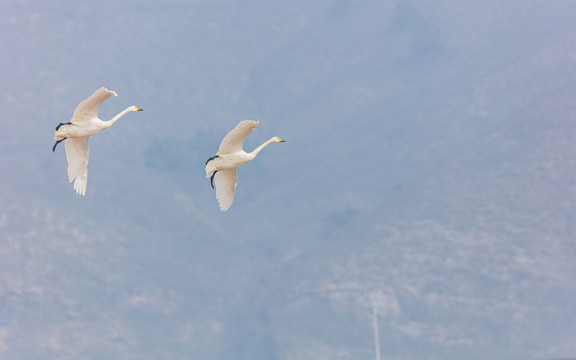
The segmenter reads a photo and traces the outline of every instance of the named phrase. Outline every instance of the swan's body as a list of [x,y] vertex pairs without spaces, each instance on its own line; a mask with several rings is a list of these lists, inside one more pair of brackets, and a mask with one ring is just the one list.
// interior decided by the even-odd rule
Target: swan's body
[[118,96],[115,92],[102,87],[95,92],[79,104],[74,112],[71,122],[67,123],[61,123],[57,126],[54,138],[57,141],[52,150],[55,151],[57,144],[66,139],[65,147],[68,164],[68,174],[69,182],[74,181],[74,189],[80,195],[85,195],[87,186],[87,168],[89,157],[88,141],[89,137],[111,126],[121,117],[130,112],[143,111],[139,107],[131,106],[121,112],[109,121],[103,121],[98,118],[98,112],[99,108],[103,102],[112,96]]
[[256,156],[263,148],[272,143],[284,142],[285,141],[277,137],[273,137],[258,147],[250,153],[243,151],[243,144],[248,135],[251,134],[259,122],[251,120],[243,120],[232,130],[225,136],[220,145],[217,155],[209,159],[206,163],[206,177],[211,179],[212,186],[216,188],[216,196],[221,211],[225,211],[229,209],[234,199],[237,182],[237,168],[246,163],[253,160]]

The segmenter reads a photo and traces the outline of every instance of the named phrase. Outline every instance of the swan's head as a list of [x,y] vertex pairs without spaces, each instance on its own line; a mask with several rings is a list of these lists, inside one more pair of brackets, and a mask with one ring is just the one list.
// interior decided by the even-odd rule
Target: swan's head
[[272,137],[272,141],[275,143],[284,142],[286,141],[278,137],[274,137],[273,139]]
[[133,112],[143,111],[144,110],[136,106],[130,106],[128,109],[128,111]]

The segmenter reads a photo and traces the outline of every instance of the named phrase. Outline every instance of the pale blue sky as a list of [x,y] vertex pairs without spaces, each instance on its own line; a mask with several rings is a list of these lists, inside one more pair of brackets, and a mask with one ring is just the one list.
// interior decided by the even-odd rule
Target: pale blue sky
[[[317,2],[292,1],[88,2],[3,1],[0,5],[0,63],[2,128],[0,146],[0,359],[375,359],[370,304],[378,306],[382,359],[483,359],[568,358],[576,356],[576,328],[574,244],[576,127],[574,121],[576,30],[573,1],[505,1],[441,2],[324,0]],[[67,182],[64,148],[51,153],[54,126],[69,119],[76,105],[102,85],[119,93],[103,105],[99,114],[106,120],[130,105],[142,106],[144,113],[130,114],[91,140],[87,197],[78,197]],[[274,135],[288,142],[269,146],[254,161],[240,169],[236,200],[229,213],[219,213],[214,193],[203,173],[204,161],[216,152],[221,138],[243,118],[261,121],[245,145],[250,150]]]

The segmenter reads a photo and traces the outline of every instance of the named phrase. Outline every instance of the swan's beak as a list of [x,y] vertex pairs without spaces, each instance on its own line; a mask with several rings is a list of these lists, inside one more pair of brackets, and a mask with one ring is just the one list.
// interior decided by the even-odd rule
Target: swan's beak
[[136,107],[138,111],[143,111],[143,109],[139,107]]
[[286,142],[286,141],[280,138],[279,137],[279,141],[282,142]]

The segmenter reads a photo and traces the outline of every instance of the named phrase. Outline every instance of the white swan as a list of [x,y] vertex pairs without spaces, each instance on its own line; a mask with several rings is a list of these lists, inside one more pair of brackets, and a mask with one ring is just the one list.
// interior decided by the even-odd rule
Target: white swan
[[229,209],[233,202],[235,194],[235,189],[237,185],[237,168],[242,165],[254,159],[263,148],[272,143],[286,142],[278,137],[273,137],[258,147],[250,153],[246,153],[243,149],[243,144],[248,135],[252,132],[259,123],[258,121],[248,120],[242,121],[224,137],[220,145],[217,155],[208,159],[206,163],[206,178],[210,178],[212,187],[216,186],[216,196],[221,211],[225,211]]
[[131,106],[121,112],[109,121],[103,121],[98,118],[98,112],[99,108],[103,102],[112,96],[118,96],[115,92],[102,87],[89,97],[82,101],[77,107],[74,112],[71,122],[67,123],[60,123],[56,128],[54,139],[56,142],[53,148],[53,152],[61,141],[67,140],[65,144],[65,148],[68,165],[68,174],[69,182],[74,181],[74,188],[77,194],[85,196],[87,185],[87,167],[89,159],[88,138],[100,131],[110,127],[122,116],[130,112],[142,111],[140,107]]

